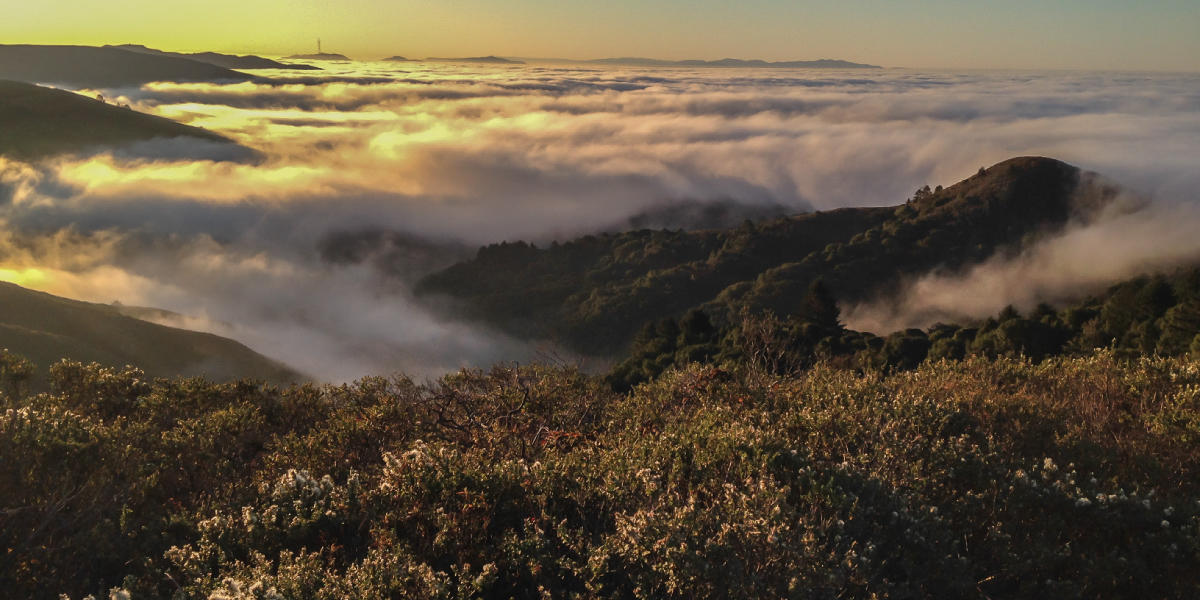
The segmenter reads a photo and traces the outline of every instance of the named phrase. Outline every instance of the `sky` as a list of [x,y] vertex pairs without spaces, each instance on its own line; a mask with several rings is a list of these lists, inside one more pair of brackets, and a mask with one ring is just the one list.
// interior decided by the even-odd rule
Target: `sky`
[[281,55],[313,51],[319,37],[325,50],[367,60],[396,55],[412,57],[489,55],[578,59],[629,56],[676,59],[760,58],[770,60],[842,59],[891,67],[932,68],[1135,70],[1196,72],[1200,67],[1200,5],[1196,0],[1081,0],[984,2],[947,0],[826,2],[771,0],[464,0],[208,0],[204,2],[170,2],[162,0],[4,0],[0,39],[8,43],[108,44],[138,43],[173,51],[216,51]]

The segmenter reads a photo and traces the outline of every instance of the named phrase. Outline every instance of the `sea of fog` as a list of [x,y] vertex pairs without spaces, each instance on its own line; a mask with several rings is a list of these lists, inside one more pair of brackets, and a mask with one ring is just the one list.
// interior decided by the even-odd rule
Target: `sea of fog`
[[925,324],[938,316],[974,316],[1102,286],[1118,277],[1200,258],[1200,74],[1052,72],[934,72],[896,69],[842,71],[583,67],[576,65],[487,66],[420,63],[330,63],[324,72],[262,71],[271,83],[153,84],[134,89],[89,90],[141,110],[216,131],[258,152],[258,157],[207,142],[152,141],[119,151],[29,164],[0,160],[0,278],[71,298],[160,307],[183,315],[173,323],[226,335],[324,380],[345,381],[367,374],[405,373],[425,378],[464,366],[535,358],[548,350],[440,316],[416,303],[407,291],[418,276],[494,241],[524,239],[540,242],[617,229],[658,208],[719,203],[780,212],[901,203],[922,185],[948,185],[1014,155],[1047,155],[1102,174],[1152,202],[1147,209],[1075,228],[1017,258],[998,259],[967,273],[931,273],[911,283],[908,294],[844,309],[849,325],[877,330]]

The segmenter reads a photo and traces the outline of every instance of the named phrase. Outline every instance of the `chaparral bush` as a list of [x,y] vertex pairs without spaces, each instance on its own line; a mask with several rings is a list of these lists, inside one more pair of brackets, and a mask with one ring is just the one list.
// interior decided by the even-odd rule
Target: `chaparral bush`
[[140,372],[62,362],[53,370],[48,394],[7,386],[0,421],[0,584],[7,597],[264,599],[353,598],[1193,598],[1200,584],[1200,360],[1183,357],[1128,360],[1103,352],[1083,357],[1031,361],[1004,357],[928,362],[906,372],[844,369],[822,364],[798,373],[697,365],[670,371],[622,396],[603,379],[565,368],[500,366],[488,371],[464,371],[423,386],[405,378],[368,378],[351,385],[278,388],[247,383],[213,384],[198,379],[147,381]]

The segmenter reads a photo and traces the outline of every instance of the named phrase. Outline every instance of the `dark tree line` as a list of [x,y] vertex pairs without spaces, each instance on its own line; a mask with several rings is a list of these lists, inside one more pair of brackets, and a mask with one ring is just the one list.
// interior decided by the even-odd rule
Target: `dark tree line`
[[1089,354],[1097,349],[1112,349],[1121,357],[1166,356],[1200,353],[1200,267],[1168,275],[1142,276],[1113,286],[1106,293],[1059,309],[1043,303],[1024,315],[1011,305],[994,316],[974,323],[937,324],[927,329],[908,329],[883,336],[848,330],[841,323],[836,298],[822,280],[815,281],[786,318],[767,313],[742,317],[717,328],[705,311],[695,308],[678,321],[668,318],[644,327],[633,343],[629,357],[614,369],[609,380],[616,389],[626,390],[667,370],[691,362],[746,362],[778,374],[797,372],[820,360],[856,368],[911,370],[926,360],[959,360],[972,356],[1023,356],[1037,362],[1053,356]]

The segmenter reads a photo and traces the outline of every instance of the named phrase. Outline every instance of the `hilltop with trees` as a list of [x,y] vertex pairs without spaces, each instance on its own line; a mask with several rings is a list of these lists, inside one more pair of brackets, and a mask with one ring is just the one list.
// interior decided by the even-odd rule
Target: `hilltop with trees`
[[820,279],[840,302],[859,301],[890,293],[906,279],[937,267],[951,272],[973,266],[1001,252],[1017,252],[1074,220],[1085,222],[1116,196],[1116,189],[1054,159],[1029,157],[1006,160],[950,187],[922,188],[903,205],[875,208],[846,208],[745,224],[734,229],[699,231],[645,230],[589,236],[540,248],[524,242],[501,243],[481,248],[475,258],[427,276],[416,290],[438,306],[447,298],[457,314],[489,323],[523,339],[549,339],[586,354],[619,355],[628,350],[635,335],[648,323],[681,316],[693,309],[703,309],[716,324],[731,325],[743,314],[770,311],[782,317],[791,316],[811,284]]

